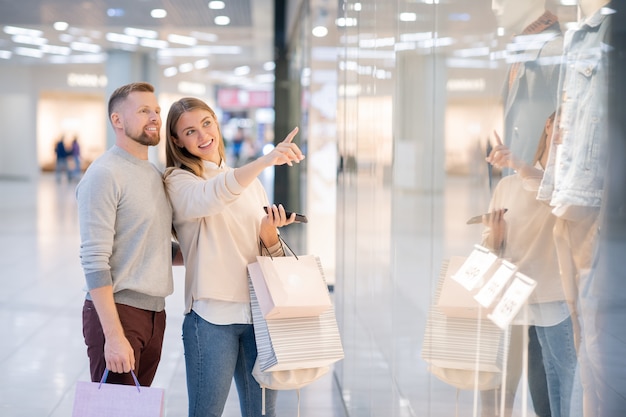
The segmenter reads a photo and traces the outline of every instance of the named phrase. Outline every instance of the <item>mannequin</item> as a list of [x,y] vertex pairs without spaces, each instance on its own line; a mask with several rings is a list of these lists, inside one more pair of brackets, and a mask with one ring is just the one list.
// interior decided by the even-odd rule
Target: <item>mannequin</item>
[[609,1],[605,0],[579,0],[578,3],[579,10],[581,15],[581,19],[583,19],[591,16],[603,7],[609,4]]
[[610,15],[599,11],[610,2],[605,0],[579,0],[580,22],[578,27],[568,32],[564,46],[564,62],[559,79],[561,102],[560,140],[552,142],[548,164],[538,194],[539,199],[549,202],[557,219],[555,223],[554,233],[563,287],[575,327],[575,334],[583,396],[584,417],[601,416],[599,397],[602,393],[598,378],[599,340],[598,315],[599,300],[597,296],[594,266],[597,260],[597,250],[600,213],[603,201],[606,162],[608,158],[607,104],[608,80],[608,48],[604,44],[609,41]]

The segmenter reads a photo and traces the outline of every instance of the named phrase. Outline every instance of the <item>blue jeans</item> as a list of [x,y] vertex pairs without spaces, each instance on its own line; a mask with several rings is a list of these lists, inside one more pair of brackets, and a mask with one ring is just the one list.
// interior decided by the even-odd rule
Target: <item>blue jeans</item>
[[552,417],[567,417],[582,416],[582,388],[577,372],[577,356],[574,341],[574,333],[571,318],[569,317],[555,326],[544,327],[534,326],[541,346],[548,387],[548,392],[550,400],[551,412]]
[[[252,375],[252,370],[256,359],[257,353],[253,324],[214,325],[204,320],[192,310],[183,320],[183,335],[189,404],[189,417],[218,417],[222,415],[233,377],[236,384],[240,403],[241,415],[245,417],[262,417],[262,390]],[[265,389],[265,417],[275,417],[276,391]]]

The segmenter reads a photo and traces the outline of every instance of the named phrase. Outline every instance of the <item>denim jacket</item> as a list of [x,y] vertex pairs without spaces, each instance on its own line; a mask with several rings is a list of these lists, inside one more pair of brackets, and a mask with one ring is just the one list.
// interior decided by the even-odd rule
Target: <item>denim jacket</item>
[[611,19],[600,10],[581,23],[578,28],[570,30],[565,34],[563,60],[559,81],[560,107],[559,140],[551,143],[549,158],[543,180],[538,193],[538,199],[550,201],[551,205],[556,207],[556,213],[561,212],[571,206],[600,207],[607,159],[607,97],[608,77],[607,46],[605,40]]

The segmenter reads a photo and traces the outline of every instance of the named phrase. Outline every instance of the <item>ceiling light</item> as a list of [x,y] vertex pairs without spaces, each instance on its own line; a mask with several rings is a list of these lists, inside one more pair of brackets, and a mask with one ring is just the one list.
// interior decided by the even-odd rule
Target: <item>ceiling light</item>
[[66,31],[69,26],[70,25],[66,22],[58,21],[60,22],[55,22],[53,25],[54,29],[58,31]]
[[99,45],[81,42],[71,42],[70,44],[70,48],[77,51],[84,52],[94,53],[98,53],[101,51],[101,47]]
[[230,18],[227,16],[217,16],[216,18],[215,16],[214,23],[217,25],[224,26],[230,24]]
[[121,17],[125,15],[125,13],[123,9],[119,8],[110,8],[108,9],[107,10],[107,15],[110,17]]
[[69,47],[50,45],[41,45],[41,50],[45,53],[61,55],[68,55],[71,53],[71,49]]
[[156,19],[161,19],[166,17],[167,15],[167,11],[163,9],[153,9],[151,12],[151,17],[155,18]]
[[236,76],[242,76],[246,75],[250,73],[250,67],[248,66],[241,66],[234,69],[233,72]]
[[312,31],[313,36],[318,37],[325,37],[328,33],[328,29],[324,26],[317,26],[313,28]]
[[142,39],[138,42],[141,46],[159,49],[163,49],[168,47],[169,43],[168,42],[164,40],[152,39]]
[[0,59],[10,59],[12,55],[12,52],[10,51],[4,50],[0,50]]
[[222,1],[211,1],[208,3],[208,7],[211,9],[216,10],[220,10],[225,8],[225,3]]
[[336,25],[339,27],[353,27],[357,26],[357,22],[358,22],[356,18],[347,18],[341,17],[336,20]]
[[194,31],[190,33],[191,36],[197,39],[210,42],[215,42],[218,40],[218,36],[214,34]]
[[104,36],[108,41],[132,45],[136,45],[138,44],[138,40],[136,37],[122,34],[112,33],[108,33]]
[[271,61],[269,61],[263,64],[263,69],[266,71],[273,71],[275,68],[275,62]]
[[43,53],[41,50],[37,49],[21,47],[16,47],[15,49],[15,53],[19,55],[32,57],[37,58],[41,58],[43,57]]
[[416,13],[404,12],[402,13],[400,13],[399,20],[405,22],[413,22],[417,21],[417,15]]
[[172,77],[178,74],[178,69],[175,67],[167,67],[163,72],[164,76],[167,77]]
[[194,67],[192,63],[186,63],[179,65],[178,69],[180,73],[185,73],[193,71]]
[[173,43],[185,45],[192,46],[196,45],[197,41],[196,39],[188,36],[179,35],[175,34],[172,34],[168,35],[167,40]]
[[39,46],[47,44],[48,40],[44,38],[39,37],[35,37],[24,35],[15,35],[11,38],[13,42],[23,44],[34,45]]
[[197,69],[203,69],[209,67],[210,63],[208,59],[203,59],[195,61],[194,66]]
[[158,32],[152,30],[148,30],[129,27],[128,27],[124,29],[124,33],[127,35],[132,36],[143,38],[154,39],[158,38]]
[[7,34],[12,35],[22,35],[34,37],[41,37],[44,33],[40,30],[28,29],[19,27],[11,26],[4,26],[4,27],[3,31]]

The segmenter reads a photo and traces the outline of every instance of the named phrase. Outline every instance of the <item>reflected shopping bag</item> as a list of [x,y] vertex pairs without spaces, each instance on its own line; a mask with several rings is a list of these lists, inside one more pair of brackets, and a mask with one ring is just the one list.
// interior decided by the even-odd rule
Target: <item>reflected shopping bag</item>
[[509,332],[503,331],[490,320],[478,314],[473,317],[452,317],[442,312],[439,303],[445,280],[451,276],[448,272],[449,267],[455,268],[458,264],[453,258],[451,262],[445,261],[442,266],[436,291],[434,301],[429,310],[424,334],[422,350],[422,358],[428,363],[430,372],[440,380],[459,389],[476,389],[480,390],[495,389],[501,385],[502,371],[505,365],[505,354],[508,349],[510,338]]
[[269,319],[318,316],[331,307],[331,301],[319,259],[312,255],[277,257],[257,256],[257,262],[249,265],[248,269],[259,303],[264,318]]
[[72,417],[162,417],[164,409],[164,392],[163,388],[141,387],[134,373],[132,373],[136,386],[103,383],[108,375],[108,370],[106,370],[100,383],[83,381],[78,381],[76,387],[73,412]]

